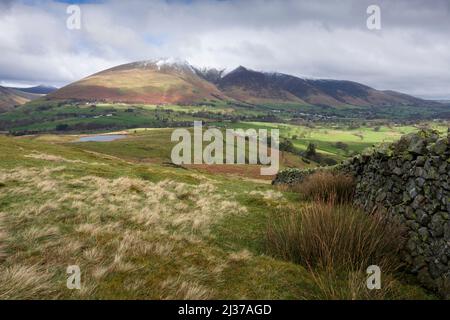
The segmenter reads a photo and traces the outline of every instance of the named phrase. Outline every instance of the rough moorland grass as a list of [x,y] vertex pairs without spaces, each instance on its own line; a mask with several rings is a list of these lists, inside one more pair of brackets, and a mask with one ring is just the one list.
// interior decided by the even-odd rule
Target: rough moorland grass
[[[40,170],[21,168],[17,170],[0,171],[0,180],[11,186],[6,189],[11,197],[22,198],[20,205],[12,204],[7,208],[8,246],[8,253],[0,271],[3,282],[0,291],[3,298],[32,297],[38,298],[38,293],[27,289],[52,280],[47,294],[54,292],[54,297],[64,296],[63,270],[60,266],[78,264],[83,271],[83,290],[74,294],[79,297],[94,297],[102,291],[103,282],[110,278],[116,279],[119,275],[127,273],[126,278],[141,269],[154,267],[180,263],[179,258],[186,254],[194,254],[196,245],[201,245],[209,233],[211,224],[225,214],[245,214],[246,209],[233,200],[216,193],[216,187],[208,182],[195,186],[169,180],[153,183],[140,179],[124,177],[113,179],[90,176],[79,178],[64,177],[64,167],[50,169]],[[170,269],[154,274],[152,282],[153,291],[148,292],[151,298],[198,298],[213,297],[214,289],[199,290],[206,285],[187,269],[177,279]],[[135,275],[129,290],[138,292],[146,290],[146,280]],[[211,265],[224,263],[211,254]],[[3,195],[0,201],[7,200]],[[29,290],[29,295],[23,295]]]
[[355,182],[352,177],[342,174],[325,171],[319,171],[307,177],[303,181],[292,186],[291,190],[300,194],[304,200],[310,200],[326,202],[332,201],[336,203],[349,203],[352,201],[355,190]]
[[38,299],[43,295],[53,294],[55,290],[52,290],[51,280],[51,276],[38,266],[34,265],[29,266],[16,265],[0,269],[0,300],[11,299],[9,300],[26,299]]
[[6,233],[4,229],[4,224],[3,220],[4,218],[4,214],[0,212],[0,263],[3,261],[6,255],[5,253],[6,245],[6,241],[7,237]]
[[[318,298],[325,299],[366,299],[370,297],[376,299],[387,298],[393,295],[394,279],[391,275],[401,267],[399,255],[404,243],[404,229],[397,223],[381,214],[367,215],[358,208],[347,204],[324,203],[319,201],[288,212],[270,221],[267,236],[268,251],[277,257],[303,265],[310,269],[316,284],[320,288]],[[382,289],[372,293],[366,288],[365,281],[367,277],[365,270],[372,265],[376,265],[380,267],[385,277]]]
[[[295,194],[274,192],[271,186],[237,178],[206,174],[126,159],[101,152],[87,152],[71,144],[62,145],[56,141],[51,143],[28,137],[17,139],[0,137],[0,204],[4,235],[2,239],[4,257],[0,264],[0,298],[59,299],[203,299],[207,298],[230,299],[309,299],[321,297],[323,291],[313,278],[314,274],[301,265],[265,255],[264,239],[268,215],[278,209],[284,211],[289,203],[299,205]],[[82,290],[68,290],[66,286],[66,267],[75,263],[82,269]],[[411,293],[399,297],[427,298],[426,294],[418,288],[396,282],[396,287]]]
[[352,268],[356,270],[367,267],[373,264],[380,266],[384,271],[396,271],[400,265],[398,257],[404,241],[404,231],[399,224],[387,219],[381,214],[367,215],[359,209],[350,205],[336,205],[332,203],[317,202],[299,209],[291,211],[270,225],[268,233],[268,242],[270,250],[285,259],[308,266],[314,267],[339,269],[344,268]]
[[[69,298],[96,299],[193,299],[217,298],[254,299],[311,298],[315,288],[307,285],[311,282],[310,274],[301,266],[261,256],[257,253],[249,255],[245,250],[251,244],[231,237],[224,231],[219,237],[213,225],[221,224],[226,231],[239,226],[240,237],[253,239],[254,229],[261,227],[262,232],[255,233],[260,239],[264,233],[264,216],[256,215],[255,208],[263,210],[266,202],[279,202],[280,194],[271,190],[270,186],[259,184],[257,188],[250,182],[200,174],[194,171],[163,167],[151,164],[146,166],[100,153],[87,153],[71,145],[50,144],[43,141],[32,141],[28,138],[14,139],[0,137],[0,182],[2,186],[0,196],[0,212],[4,213],[4,236],[0,243],[4,245],[4,258],[0,265],[1,281],[0,294],[3,299],[27,298],[32,299],[65,299]],[[66,266],[78,264],[82,271],[82,291],[66,289]],[[240,219],[231,219],[239,216],[244,220],[260,222],[242,227]],[[225,243],[234,242],[236,246],[218,245],[219,241]],[[260,199],[262,204],[255,206],[251,200]],[[238,189],[240,194],[245,201],[236,196]]]
[[314,279],[314,285],[318,288],[317,292],[312,299],[327,300],[384,300],[391,299],[412,300],[416,299],[418,293],[421,289],[410,286],[405,290],[400,284],[398,279],[391,274],[382,273],[381,280],[381,289],[377,290],[369,290],[366,284],[368,276],[364,270],[349,270],[339,273],[334,270],[319,270],[309,269]]

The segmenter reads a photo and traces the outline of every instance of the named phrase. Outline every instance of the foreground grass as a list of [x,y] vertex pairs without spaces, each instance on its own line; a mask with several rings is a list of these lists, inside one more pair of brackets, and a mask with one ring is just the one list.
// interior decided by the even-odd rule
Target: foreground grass
[[[88,144],[84,146],[68,143],[72,138],[46,136],[42,137],[8,138],[0,136],[0,299],[7,299],[212,299],[311,299],[328,297],[327,289],[318,284],[317,276],[300,265],[267,256],[264,244],[268,217],[278,210],[287,210],[298,200],[294,194],[277,192],[270,185],[227,175],[223,176],[166,166],[161,162],[157,151],[143,155],[148,149],[141,150],[131,143],[129,153],[125,152],[128,144],[121,144],[119,148],[105,150],[109,144]],[[79,265],[82,273],[82,290],[68,290],[66,286],[66,268],[70,265]],[[397,298],[429,298],[427,294],[416,286],[396,281]],[[147,133],[147,144],[158,141],[156,133]]]

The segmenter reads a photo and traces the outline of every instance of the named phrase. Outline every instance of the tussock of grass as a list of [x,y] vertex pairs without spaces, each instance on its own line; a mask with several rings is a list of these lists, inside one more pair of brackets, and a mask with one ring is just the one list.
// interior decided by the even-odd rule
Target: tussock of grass
[[[368,215],[358,208],[351,205],[319,202],[314,202],[296,210],[292,210],[272,220],[269,226],[267,236],[268,250],[274,255],[293,262],[303,265],[309,269],[319,290],[316,298],[323,299],[379,299],[393,297],[392,287],[396,287],[390,275],[399,270],[402,265],[399,259],[399,255],[404,243],[404,229],[396,222],[382,214]],[[366,268],[374,264],[381,268],[383,275],[388,275],[383,280],[382,290],[369,291],[366,286]]]
[[368,275],[362,270],[347,270],[339,273],[334,270],[315,270],[311,269],[315,284],[319,290],[313,295],[313,299],[326,300],[378,300],[391,299],[408,298],[398,290],[399,284],[392,275],[386,274],[383,275],[381,281],[382,281],[380,290],[369,290],[366,285],[367,277]]
[[22,299],[38,299],[53,292],[51,283],[50,285],[51,276],[41,270],[36,266],[27,266],[15,265],[10,267],[0,269],[0,300],[4,300],[9,299],[9,300]]
[[[3,258],[5,267],[0,268],[0,274],[6,282],[0,288],[0,296],[4,298],[37,298],[38,291],[48,295],[55,291],[69,293],[64,286],[64,274],[55,273],[55,265],[79,264],[83,275],[82,290],[69,292],[76,297],[94,297],[99,290],[98,286],[110,276],[124,274],[130,275],[145,268],[150,261],[158,260],[157,265],[179,263],[180,250],[187,251],[186,245],[202,245],[205,238],[209,236],[211,225],[223,216],[245,214],[248,210],[235,201],[217,192],[217,187],[209,182],[195,186],[169,180],[154,183],[134,178],[125,177],[110,179],[91,176],[75,178],[62,174],[63,167],[41,170],[26,168],[20,170],[0,171],[0,179],[10,185],[6,192],[14,197],[19,194],[24,200],[19,206],[11,207],[8,213],[8,229],[14,230],[7,235],[0,234],[0,254]],[[212,290],[204,286],[191,269],[186,269],[181,278],[169,282],[153,291],[153,298],[203,299],[210,297]],[[144,291],[147,283],[143,280],[127,284],[128,288],[137,288]],[[5,237],[13,246],[10,255],[2,254]],[[42,275],[34,266],[37,258],[43,270],[54,270],[49,274]],[[217,270],[222,261],[216,259],[213,254],[211,270]],[[59,281],[48,282],[51,277],[62,277]],[[42,281],[42,287],[34,281]],[[35,291],[28,289],[35,286]],[[26,278],[27,271],[30,278]]]
[[283,198],[283,194],[280,192],[272,190],[268,190],[264,191],[251,191],[249,194],[252,196],[260,196],[264,199],[266,200],[270,200],[277,201],[282,199]]
[[349,176],[325,171],[319,171],[305,178],[305,180],[300,183],[296,184],[291,187],[291,190],[300,193],[305,200],[321,201],[326,202],[332,201],[340,203],[348,203],[352,201],[355,190],[355,183],[353,178]]
[[231,253],[229,256],[228,260],[231,262],[239,262],[251,260],[250,259],[252,255],[252,253],[245,249],[238,252]]
[[74,163],[87,164],[87,162],[79,160],[72,160],[59,156],[37,152],[33,152],[33,153],[23,156],[26,158],[30,158],[39,160],[43,160],[53,162],[61,162]]
[[291,211],[271,223],[268,232],[268,243],[270,251],[288,260],[307,266],[338,269],[351,267],[356,270],[367,267],[373,264],[380,266],[385,271],[394,271],[399,268],[398,256],[403,244],[404,230],[396,223],[387,219],[381,214],[367,215],[359,209],[350,205],[335,205],[331,203],[316,202],[299,209]]
[[0,263],[3,261],[6,255],[5,250],[6,250],[6,246],[7,236],[6,232],[4,229],[4,224],[3,220],[5,215],[4,213],[0,212]]
[[167,279],[161,283],[162,291],[166,293],[160,297],[163,300],[206,300],[212,297],[213,294],[211,289],[209,289],[195,282],[189,281],[184,281],[179,277],[175,278],[171,278]]

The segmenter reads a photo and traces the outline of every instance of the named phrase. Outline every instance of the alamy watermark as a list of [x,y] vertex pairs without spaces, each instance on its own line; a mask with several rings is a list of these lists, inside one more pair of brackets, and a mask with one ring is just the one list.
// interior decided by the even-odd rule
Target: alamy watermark
[[[274,175],[278,173],[279,169],[279,129],[257,129],[225,129],[225,140],[222,131],[217,128],[211,128],[203,130],[202,121],[194,121],[194,134],[193,139],[190,131],[186,129],[177,129],[172,133],[171,142],[180,142],[172,149],[171,158],[173,163],[178,165],[187,164],[206,164],[210,165],[217,164],[261,164],[269,167],[262,167],[260,171],[261,175]],[[204,148],[203,142],[210,142]]]
[[379,266],[376,265],[372,265],[368,267],[366,271],[369,276],[368,277],[366,283],[368,289],[371,290],[380,290],[381,288],[381,270]]
[[79,266],[77,265],[71,265],[67,267],[66,272],[69,275],[66,282],[66,285],[69,290],[73,290],[75,289],[80,290],[81,288],[81,271]]
[[[70,5],[66,7],[66,12],[69,16],[66,21],[66,27],[70,30],[81,30],[81,20],[82,16],[81,7],[78,5]],[[368,6],[366,11],[367,15],[369,15],[366,21],[366,25],[369,30],[381,30],[381,9],[379,5],[373,4]]]
[[[79,5],[70,5],[66,8],[66,12],[69,16],[66,21],[66,27],[70,30],[81,30],[81,15],[82,17],[81,8]],[[381,30],[381,9],[379,5],[373,4],[368,6],[366,11],[367,15],[369,15],[366,21],[366,25],[369,30]]]
[[66,21],[66,27],[70,30],[80,30],[81,28],[81,10],[80,6],[76,5],[71,5],[67,7],[66,12],[69,16]]
[[371,30],[381,30],[381,10],[380,6],[376,5],[369,5],[366,11],[369,16],[367,19],[366,24],[368,29]]

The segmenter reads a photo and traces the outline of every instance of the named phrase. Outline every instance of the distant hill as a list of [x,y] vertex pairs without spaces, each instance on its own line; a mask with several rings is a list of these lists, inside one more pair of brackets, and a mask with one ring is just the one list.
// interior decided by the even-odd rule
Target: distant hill
[[5,112],[10,110],[14,108],[14,106],[21,105],[26,103],[32,100],[39,98],[41,96],[34,94],[20,91],[15,89],[3,87],[0,86],[0,112]]
[[13,89],[24,92],[28,93],[44,95],[51,93],[57,90],[58,90],[58,88],[51,86],[40,85],[38,86],[31,87],[25,88],[11,88]]
[[188,62],[169,59],[130,63],[103,71],[71,84],[48,95],[48,99],[115,102],[130,103],[165,104],[198,104],[219,101],[236,102],[252,104],[279,104],[286,103],[317,106],[339,107],[344,106],[372,107],[381,106],[385,107],[406,106],[439,106],[438,102],[424,100],[393,91],[381,91],[356,82],[340,80],[320,80],[305,79],[281,73],[269,73],[254,71],[241,66],[231,72],[226,73],[222,70],[193,68]]

